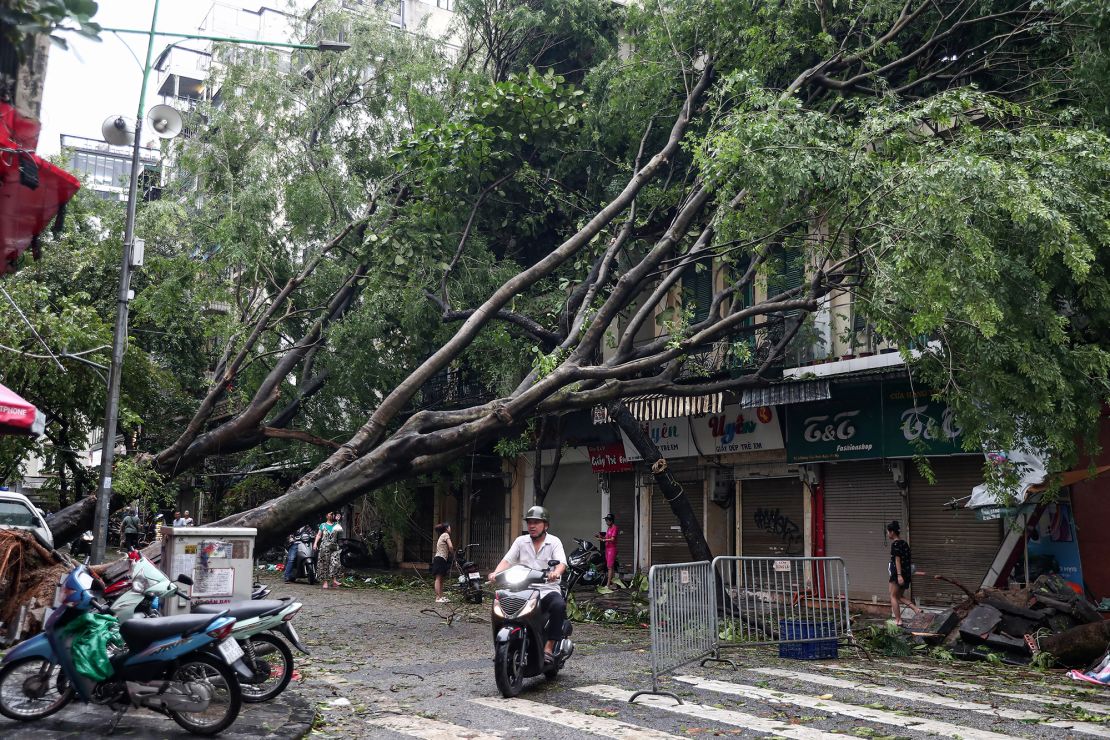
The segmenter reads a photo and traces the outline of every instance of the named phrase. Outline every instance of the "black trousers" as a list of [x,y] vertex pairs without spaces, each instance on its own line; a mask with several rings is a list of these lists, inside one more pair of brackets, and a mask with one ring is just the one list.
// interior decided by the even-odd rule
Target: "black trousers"
[[129,547],[137,547],[139,539],[139,533],[135,532],[128,532],[124,534],[125,546]]
[[564,623],[566,618],[566,602],[559,591],[549,591],[542,596],[540,601],[541,607],[546,611],[548,618],[546,633],[546,639],[557,641],[563,638]]

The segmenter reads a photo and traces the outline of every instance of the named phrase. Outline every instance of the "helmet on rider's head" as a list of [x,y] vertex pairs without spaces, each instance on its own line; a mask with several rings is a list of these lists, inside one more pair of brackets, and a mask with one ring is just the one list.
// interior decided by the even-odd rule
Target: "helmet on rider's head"
[[526,513],[524,517],[525,521],[534,519],[544,521],[542,522],[549,523],[549,516],[546,508],[539,506],[532,506]]

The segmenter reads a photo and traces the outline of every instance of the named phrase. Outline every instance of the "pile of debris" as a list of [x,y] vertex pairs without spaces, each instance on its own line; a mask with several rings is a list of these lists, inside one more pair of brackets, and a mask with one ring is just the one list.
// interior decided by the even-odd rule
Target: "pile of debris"
[[61,555],[42,546],[29,531],[14,529],[0,529],[0,645],[13,643],[42,629],[46,609],[52,604],[58,579],[71,568]]
[[1029,664],[1036,653],[1047,653],[1056,664],[1066,667],[1085,667],[1105,653],[1110,642],[1110,621],[1103,620],[1096,607],[1057,574],[1038,577],[1029,588],[1007,589],[984,588],[974,593],[952,581],[969,595],[963,603],[938,614],[924,615],[913,622],[909,630],[919,640],[931,645],[942,645],[956,657],[972,660],[991,660],[997,655],[1004,663]]

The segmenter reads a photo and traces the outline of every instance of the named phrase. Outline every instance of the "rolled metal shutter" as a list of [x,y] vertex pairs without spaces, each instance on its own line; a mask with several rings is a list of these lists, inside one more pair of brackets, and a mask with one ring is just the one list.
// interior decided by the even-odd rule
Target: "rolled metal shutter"
[[1003,534],[1001,520],[979,522],[972,509],[947,507],[947,503],[969,496],[973,486],[982,483],[982,456],[956,456],[929,459],[937,483],[931,484],[914,468],[909,476],[909,541],[916,569],[924,573],[913,579],[912,596],[927,604],[947,604],[962,601],[966,595],[956,587],[935,579],[933,575],[945,575],[958,581],[973,591],[978,589],[1001,545]]
[[[655,485],[652,477],[651,500],[651,564],[660,564],[688,562],[692,559],[688,544],[682,534],[679,524],[661,490]],[[670,472],[683,488],[701,528],[704,533],[704,486],[700,471],[690,463],[673,464]]]
[[826,555],[843,559],[848,573],[850,598],[885,602],[889,600],[888,583],[889,544],[886,538],[885,526],[892,520],[904,520],[902,496],[883,460],[826,464],[824,478]]
[[618,559],[622,572],[633,572],[635,568],[635,557],[634,552],[636,532],[636,513],[634,473],[615,473],[609,475],[610,497],[610,512],[615,518],[615,523],[619,531],[617,546]]
[[749,556],[803,557],[804,553],[804,507],[802,485],[798,478],[777,478],[773,479],[749,479],[741,481],[742,519],[742,555]]

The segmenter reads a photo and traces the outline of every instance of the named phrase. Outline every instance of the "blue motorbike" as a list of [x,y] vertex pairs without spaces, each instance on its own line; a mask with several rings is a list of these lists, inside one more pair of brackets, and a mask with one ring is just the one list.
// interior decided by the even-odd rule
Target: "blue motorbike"
[[[65,628],[91,612],[111,613],[93,594],[94,578],[85,566],[79,565],[61,579],[54,608],[45,623],[43,632],[17,645],[0,661],[0,714],[17,721],[31,721],[44,718],[62,709],[73,699],[109,707],[116,711],[108,730],[112,730],[129,707],[147,708],[168,716],[192,734],[213,735],[231,726],[241,709],[241,688],[231,666],[247,672],[241,647],[230,636],[236,620],[224,614],[203,614],[129,620],[118,625],[122,645],[109,642],[90,651],[77,630]],[[76,655],[105,654],[109,663],[100,665],[107,677],[99,680],[77,670]]]

